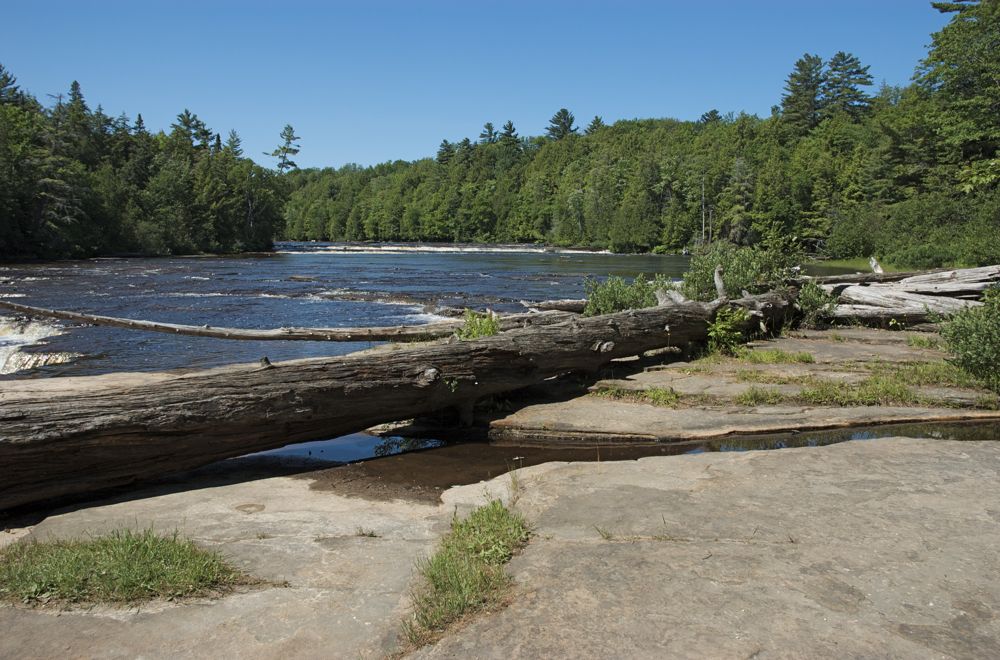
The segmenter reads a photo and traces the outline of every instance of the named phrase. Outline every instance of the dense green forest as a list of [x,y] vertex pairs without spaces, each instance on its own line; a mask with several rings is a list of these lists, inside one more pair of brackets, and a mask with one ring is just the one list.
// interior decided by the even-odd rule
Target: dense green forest
[[[140,114],[132,122],[127,116],[109,117],[99,108],[91,111],[77,82],[47,108],[18,86],[16,78],[0,65],[0,258],[51,258],[129,253],[150,254],[178,254],[269,249],[282,221],[282,210],[287,193],[283,179],[271,170],[260,167],[242,155],[239,136],[231,131],[225,142],[188,109],[179,114],[169,133],[147,131]],[[296,150],[287,140],[275,153],[281,167]]]
[[619,121],[609,126],[596,116],[581,130],[571,112],[559,109],[544,136],[522,137],[510,120],[499,128],[487,122],[477,139],[443,140],[434,158],[361,167],[297,170],[298,139],[290,125],[281,133],[274,171],[243,157],[236,132],[224,140],[186,109],[167,132],[148,132],[140,115],[133,120],[90,109],[77,83],[46,107],[19,86],[13,75],[0,67],[0,256],[45,258],[123,253],[170,254],[267,249],[273,239],[528,242],[607,248],[617,251],[678,250],[713,239],[751,245],[773,236],[796,237],[805,247],[833,257],[877,255],[890,262],[915,267],[1000,261],[1000,0],[960,0],[931,4],[952,17],[931,43],[909,86],[873,88],[869,68],[851,54],[803,55],[788,74],[784,94],[767,118],[708,110],[697,122],[660,119]]
[[292,189],[286,210],[285,238],[317,240],[401,240],[535,242],[608,248],[618,251],[677,250],[711,237],[746,244],[772,235],[797,236],[805,246],[834,257],[879,255],[891,262],[914,266],[1000,262],[1000,39],[1000,6],[994,0],[933,3],[938,10],[953,13],[950,23],[933,37],[931,48],[907,88],[883,87],[872,94],[870,69],[849,53],[802,56],[788,76],[784,95],[767,118],[708,110],[699,121],[631,120],[607,125],[597,116],[581,131],[569,110],[558,110],[544,137],[520,137],[511,121],[498,128],[487,122],[477,139],[443,140],[435,158],[365,167],[295,171],[290,174]]

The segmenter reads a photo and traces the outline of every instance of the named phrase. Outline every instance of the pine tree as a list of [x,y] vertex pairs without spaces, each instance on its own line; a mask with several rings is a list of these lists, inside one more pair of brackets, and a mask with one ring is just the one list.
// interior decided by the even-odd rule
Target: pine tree
[[870,108],[871,98],[859,87],[872,85],[873,80],[869,72],[869,66],[863,66],[857,56],[839,50],[830,60],[821,86],[820,116],[824,119],[843,112],[857,121]]
[[448,164],[454,155],[455,151],[454,145],[444,138],[440,144],[436,156],[436,160],[439,164],[444,165]]
[[575,119],[572,113],[565,108],[560,108],[553,116],[550,120],[549,126],[546,129],[546,134],[549,138],[559,140],[576,133],[578,129],[573,126]]
[[139,135],[147,133],[142,115],[138,113],[134,124],[132,130],[133,135]]
[[479,136],[480,142],[484,144],[493,144],[497,142],[499,138],[499,134],[495,131],[494,125],[490,122],[485,123],[482,131]]
[[818,55],[806,54],[795,63],[795,68],[788,78],[785,87],[786,93],[782,99],[782,121],[795,136],[801,137],[818,125],[820,118],[820,93],[823,80],[823,60]]
[[279,172],[284,173],[289,170],[297,168],[297,164],[289,157],[297,155],[300,151],[299,145],[296,142],[302,138],[296,136],[293,128],[290,124],[286,124],[280,134],[282,140],[282,144],[269,154],[265,154],[279,159],[277,166]]
[[590,135],[607,126],[606,125],[601,116],[595,116],[588,125],[585,130],[585,134]]
[[235,130],[230,130],[224,147],[225,150],[238,158],[243,154],[241,138]]
[[0,63],[0,105],[7,104],[20,104],[23,99],[23,94],[19,89],[16,77],[7,70]]
[[500,142],[507,143],[507,144],[519,142],[519,137],[512,121],[508,120],[503,126],[500,135]]
[[714,108],[704,113],[703,113],[699,119],[699,123],[704,124],[717,123],[721,121],[722,117],[718,110]]

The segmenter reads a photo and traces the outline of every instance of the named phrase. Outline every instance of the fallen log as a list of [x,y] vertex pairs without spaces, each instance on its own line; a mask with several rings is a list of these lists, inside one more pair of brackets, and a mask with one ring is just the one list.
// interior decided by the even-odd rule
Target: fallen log
[[[647,350],[704,342],[709,324],[721,303],[684,302],[602,316],[577,318],[550,325],[537,325],[467,342],[454,338],[421,344],[394,344],[345,356],[270,364],[233,366],[192,373],[112,374],[102,376],[0,381],[0,509],[123,484],[291,443],[338,436],[376,425],[452,407],[463,409],[482,397],[518,389],[572,371],[592,372],[613,359],[641,354]],[[751,307],[769,318],[781,318],[791,302],[792,293],[774,294],[728,303]]]
[[576,313],[582,313],[586,307],[587,299],[556,299],[558,300],[534,301],[529,301],[521,300],[520,303],[525,307],[531,310],[546,311],[560,311]]
[[[0,300],[0,308],[31,316],[57,319],[87,324],[189,336],[239,340],[272,341],[324,341],[347,342],[398,341],[420,341],[449,336],[463,327],[463,320],[451,320],[419,325],[413,325],[345,328],[341,327],[319,328],[286,327],[275,329],[252,329],[188,325],[119,318],[68,311],[41,308]],[[573,315],[554,311],[503,316],[499,318],[501,330],[562,322]]]
[[984,291],[1000,284],[1000,265],[975,268],[942,270],[914,274],[866,275],[862,278],[848,276],[841,280],[834,278],[814,278],[821,288],[837,297],[838,302],[832,313],[833,320],[859,321],[884,325],[893,321],[909,324],[926,322],[938,317],[953,314],[969,306],[977,306]]

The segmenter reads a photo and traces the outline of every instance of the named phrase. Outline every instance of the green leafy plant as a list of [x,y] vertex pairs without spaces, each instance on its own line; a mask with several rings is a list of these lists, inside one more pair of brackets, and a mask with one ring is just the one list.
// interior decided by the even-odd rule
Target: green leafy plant
[[802,315],[800,322],[801,327],[812,328],[818,327],[831,318],[837,301],[837,297],[825,291],[813,281],[807,281],[800,290],[797,299],[796,304]]
[[630,309],[638,309],[655,306],[657,302],[655,291],[662,288],[673,288],[675,284],[662,275],[657,275],[650,281],[640,274],[631,283],[618,276],[610,276],[603,281],[588,277],[584,283],[587,303],[583,313],[587,316],[593,316],[613,313]]
[[968,373],[983,381],[991,389],[1000,393],[1000,288],[994,287],[984,293],[982,306],[966,308],[956,313],[942,325],[941,334],[946,341],[948,350],[955,356],[954,363]]
[[743,329],[749,320],[749,313],[743,308],[726,306],[719,309],[715,317],[708,327],[708,347],[710,352],[733,356],[737,355],[744,340]]
[[752,247],[740,247],[725,241],[714,243],[709,247],[699,251],[692,257],[688,271],[684,274],[681,289],[685,296],[694,300],[709,301],[717,297],[714,281],[714,273],[717,266],[722,266],[722,279],[729,297],[738,297],[743,290],[753,293],[761,293],[775,288],[794,275],[793,268],[801,262],[803,257],[801,250],[793,241],[775,239]]
[[466,309],[464,315],[464,325],[457,333],[460,339],[469,340],[497,335],[500,331],[499,321],[495,315],[489,312],[481,314],[468,309]]

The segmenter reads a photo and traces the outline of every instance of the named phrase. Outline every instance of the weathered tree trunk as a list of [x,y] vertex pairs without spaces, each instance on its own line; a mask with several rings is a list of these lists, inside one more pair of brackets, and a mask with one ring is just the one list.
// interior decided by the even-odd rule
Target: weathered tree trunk
[[[187,325],[128,319],[41,308],[0,300],[0,309],[6,309],[33,317],[53,318],[87,324],[189,336],[239,340],[278,341],[296,340],[301,341],[363,342],[380,341],[418,341],[450,336],[462,327],[463,320],[452,320],[420,325],[345,328],[341,327],[319,328],[288,327],[275,329],[252,329]],[[501,330],[562,322],[572,318],[572,314],[556,311],[510,315],[499,317]]]
[[[709,323],[721,303],[687,302],[514,330],[474,341],[443,340],[424,344],[391,345],[342,357],[292,361],[270,365],[240,365],[187,374],[112,374],[103,376],[25,380],[0,382],[0,509],[70,494],[87,492],[291,443],[337,436],[386,422],[469,403],[481,397],[521,388],[572,371],[592,371],[613,359],[667,346],[681,346],[704,341]],[[744,304],[779,319],[790,302],[790,294],[770,295],[728,304]]]

